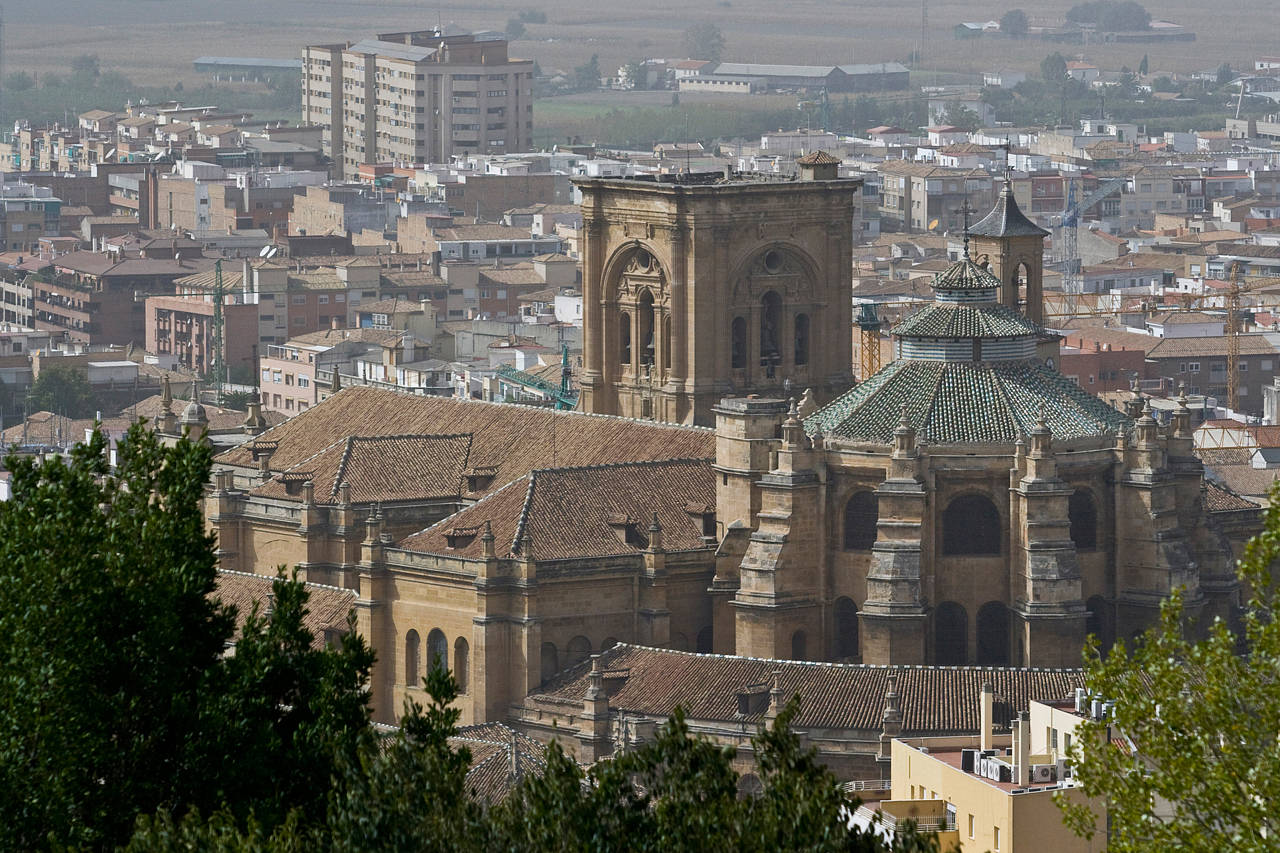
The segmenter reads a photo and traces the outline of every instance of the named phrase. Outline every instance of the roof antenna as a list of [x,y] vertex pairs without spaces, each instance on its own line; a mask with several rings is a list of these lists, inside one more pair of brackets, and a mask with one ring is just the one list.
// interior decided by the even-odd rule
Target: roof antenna
[[966,262],[970,260],[970,252],[969,247],[970,237],[969,233],[971,208],[966,194],[959,212],[963,213],[963,258]]

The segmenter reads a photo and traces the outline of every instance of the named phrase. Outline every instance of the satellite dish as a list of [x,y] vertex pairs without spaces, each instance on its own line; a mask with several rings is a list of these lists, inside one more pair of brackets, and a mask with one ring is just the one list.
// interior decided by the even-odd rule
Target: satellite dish
[[275,257],[278,253],[278,247],[274,246],[270,246],[266,257],[271,258]]
[[259,257],[266,258],[271,250],[273,248],[269,245],[264,245],[260,251]]
[[937,228],[940,222],[939,218],[935,218],[929,222],[928,226],[928,230],[932,231]]

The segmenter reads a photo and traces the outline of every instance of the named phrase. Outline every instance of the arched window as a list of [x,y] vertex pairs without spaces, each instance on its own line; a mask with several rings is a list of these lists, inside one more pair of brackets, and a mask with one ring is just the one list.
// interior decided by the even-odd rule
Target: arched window
[[761,796],[763,792],[763,784],[756,774],[748,773],[739,777],[737,784],[737,799],[743,800],[754,798]]
[[746,320],[741,317],[735,317],[732,323],[731,336],[731,366],[735,369],[745,368],[747,360],[747,329]]
[[615,646],[618,642],[616,638],[612,637],[606,637],[601,643],[600,650],[603,652],[608,650]]
[[651,291],[645,290],[640,299],[637,310],[638,327],[637,331],[640,347],[639,355],[641,365],[653,365],[655,361],[655,352],[654,299]]
[[407,634],[405,642],[404,675],[405,684],[409,687],[415,687],[419,685],[421,671],[420,650],[420,636],[416,630],[410,629]]
[[1069,514],[1070,536],[1078,550],[1094,550],[1097,546],[1097,508],[1091,493],[1085,490],[1077,490],[1069,497]]
[[965,664],[968,656],[967,645],[967,613],[962,606],[954,602],[947,601],[939,604],[934,613],[934,665],[956,666]]
[[591,644],[588,638],[581,636],[577,636],[570,640],[566,652],[566,656],[565,669],[570,668],[587,659],[591,653]]
[[632,357],[631,326],[630,315],[626,312],[620,312],[619,317],[619,338],[620,342],[619,357],[619,363],[626,365],[630,365]]
[[713,639],[714,637],[712,626],[706,626],[698,632],[696,639],[696,651],[700,653],[712,653],[714,649]]
[[998,511],[990,499],[982,495],[964,495],[953,500],[943,513],[942,550],[944,555],[997,555],[1001,553],[1002,530]]
[[448,668],[449,659],[447,639],[442,631],[434,628],[428,635],[427,646],[428,657],[427,662],[429,670],[438,667]]
[[978,612],[977,621],[978,664],[982,666],[1007,666],[1010,662],[1010,636],[1009,613],[1007,607],[1001,602],[992,601],[983,605]]
[[770,291],[762,297],[760,325],[760,364],[772,370],[781,360],[780,340],[782,321],[782,299],[775,291]]
[[793,635],[791,644],[792,648],[791,659],[799,661],[806,659],[806,653],[807,639],[804,630],[798,630]]
[[878,508],[878,499],[874,492],[868,491],[859,491],[852,494],[845,505],[844,518],[844,550],[857,551],[869,550],[874,544],[877,538]]
[[670,636],[668,644],[668,648],[679,651],[689,651],[689,641],[685,634],[677,632],[673,632]]
[[810,326],[808,314],[798,314],[795,319],[794,350],[794,364],[798,366],[805,365],[809,362],[809,348]]
[[850,598],[842,597],[835,601],[835,613],[836,655],[839,659],[846,660],[856,659],[859,654],[859,628],[856,604]]
[[559,672],[559,665],[557,648],[553,643],[545,642],[541,646],[540,662],[541,670],[541,681],[545,683],[549,679]]
[[469,681],[469,644],[465,638],[459,636],[454,645],[454,664],[453,671],[457,684],[459,693],[467,694]]

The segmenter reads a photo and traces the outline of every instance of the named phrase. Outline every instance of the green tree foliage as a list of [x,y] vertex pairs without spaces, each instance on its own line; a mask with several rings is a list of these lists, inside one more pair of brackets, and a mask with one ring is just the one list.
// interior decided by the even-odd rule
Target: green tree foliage
[[1059,83],[1067,79],[1067,67],[1065,58],[1059,51],[1049,55],[1042,61],[1040,66],[1041,76],[1044,81],[1050,83]]
[[0,504],[0,706],[0,826],[0,851],[49,847],[111,847],[128,839],[137,815],[163,809],[180,813],[193,806],[209,814],[224,805],[236,820],[252,811],[269,823],[294,810],[303,817],[321,814],[339,755],[354,754],[355,742],[368,727],[366,683],[373,655],[357,636],[337,650],[316,650],[303,623],[306,594],[301,584],[277,580],[271,618],[251,613],[233,658],[222,655],[235,627],[231,611],[209,600],[216,579],[212,539],[205,532],[201,502],[210,467],[210,450],[184,440],[169,448],[139,424],[117,445],[116,470],[107,470],[107,441],[99,434],[73,450],[68,462],[9,458],[14,499]]
[[1099,30],[1107,32],[1140,31],[1149,29],[1151,17],[1145,8],[1134,0],[1091,0],[1069,8],[1066,16],[1067,20],[1075,23],[1096,25]]
[[47,411],[71,418],[88,418],[94,415],[97,401],[86,375],[72,367],[55,364],[42,369],[28,391],[26,407],[28,412]]
[[526,33],[526,28],[524,23],[518,18],[509,18],[506,23],[505,32],[508,39],[513,41],[524,37]]
[[602,75],[599,64],[598,54],[593,54],[587,63],[575,67],[573,77],[575,90],[582,91],[592,91],[599,88]]
[[1021,9],[1013,9],[1004,13],[1000,19],[1000,32],[1015,38],[1025,37],[1028,31],[1029,22],[1025,11]]
[[950,125],[968,131],[976,130],[980,123],[980,117],[975,111],[958,102],[952,102],[947,104],[939,116],[942,125]]
[[1159,92],[1170,93],[1178,91],[1178,87],[1170,77],[1162,75],[1154,80],[1151,85],[1154,92]]
[[[1106,847],[1113,851],[1274,851],[1280,823],[1274,804],[1280,801],[1280,679],[1276,679],[1280,650],[1279,601],[1272,569],[1280,558],[1280,487],[1273,487],[1263,532],[1249,543],[1237,572],[1248,597],[1239,632],[1233,632],[1221,619],[1214,619],[1202,640],[1189,639],[1184,594],[1175,594],[1162,606],[1159,624],[1128,648],[1120,642],[1104,660],[1093,645],[1086,651],[1087,684],[1092,693],[1116,702],[1112,718],[1086,723],[1079,739],[1078,778],[1086,794],[1107,805],[1110,834]],[[1094,816],[1087,806],[1061,803],[1071,827],[1084,836],[1092,829]],[[1109,727],[1131,737],[1139,751],[1132,756],[1114,748],[1106,737]],[[1248,654],[1239,654],[1242,639]]]
[[525,23],[542,24],[547,23],[547,16],[545,12],[535,9],[525,9],[518,13],[519,20]]
[[1216,74],[1216,83],[1220,86],[1228,84],[1234,79],[1235,75],[1229,63],[1224,62],[1218,68]]
[[685,54],[691,58],[719,62],[722,56],[725,45],[725,39],[719,28],[715,24],[708,22],[703,22],[691,26],[685,30],[682,45]]
[[35,87],[35,79],[29,74],[23,71],[19,71],[7,75],[4,79],[4,90],[12,92],[21,92],[29,90]]
[[1146,76],[1149,72],[1149,58],[1147,54],[1144,54],[1139,64],[1137,73],[1141,76]]
[[632,88],[636,90],[643,90],[648,88],[647,84],[647,72],[645,64],[642,60],[637,60],[627,64],[625,67],[627,76],[632,85]]
[[95,54],[81,54],[73,59],[69,66],[71,72],[73,76],[81,78],[98,77],[101,72],[100,62],[99,57]]
[[459,713],[448,705],[457,695],[451,675],[440,669],[428,675],[429,708],[411,706],[400,731],[381,748],[369,738],[358,762],[344,765],[324,824],[308,824],[296,814],[270,831],[253,818],[241,824],[224,811],[207,820],[194,813],[177,822],[166,813],[142,821],[129,849],[135,853],[158,853],[172,849],[242,851],[485,851],[489,850],[633,852],[731,850],[757,853],[785,850],[936,852],[936,838],[904,830],[888,849],[872,835],[848,828],[845,800],[833,776],[815,760],[790,727],[800,704],[794,698],[770,727],[761,730],[753,740],[762,784],[758,795],[740,798],[732,750],[692,736],[680,710],[658,730],[655,740],[584,771],[554,743],[549,747],[545,773],[524,778],[506,801],[487,810],[468,794],[463,781],[470,755],[449,745]]

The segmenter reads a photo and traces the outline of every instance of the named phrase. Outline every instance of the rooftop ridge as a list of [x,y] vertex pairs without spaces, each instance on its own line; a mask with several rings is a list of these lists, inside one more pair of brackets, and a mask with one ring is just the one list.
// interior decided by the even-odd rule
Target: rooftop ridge
[[[247,572],[219,568],[216,570],[219,574],[259,579],[266,581],[274,582],[278,576],[270,576]],[[349,594],[356,596],[357,594],[355,590],[307,580],[301,581],[307,586]]]
[[[766,658],[679,650],[633,643],[618,642],[603,654],[619,649],[635,649],[690,657],[709,658],[766,663],[781,663],[828,668],[835,667],[854,670],[935,670],[985,672],[1028,672],[1083,673],[1083,668],[993,666],[971,665],[917,665],[848,663],[794,660],[782,658]],[[590,662],[589,658],[564,672],[568,672]]]
[[666,459],[636,460],[627,460],[612,462],[597,463],[589,465],[573,466],[562,466],[532,469],[531,474],[544,474],[561,473],[659,465],[702,463],[714,463],[714,457],[675,457]]
[[485,504],[512,487],[531,477],[531,473],[514,479],[486,495],[474,503],[460,509],[418,531],[406,535],[400,540],[403,541],[427,533],[448,523],[453,521],[460,513]]
[[[531,513],[531,506],[534,496],[537,478],[538,470],[534,470],[527,475],[529,480],[525,498],[521,509],[521,513],[517,523],[510,549],[511,554],[520,553],[519,545],[524,535],[525,529]],[[525,554],[526,559],[531,555]]]

